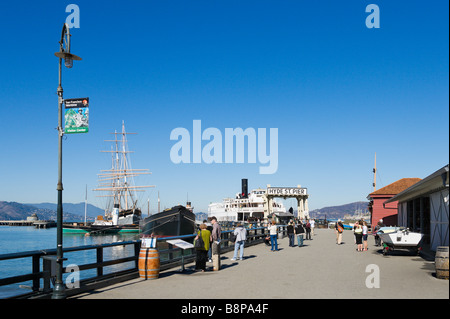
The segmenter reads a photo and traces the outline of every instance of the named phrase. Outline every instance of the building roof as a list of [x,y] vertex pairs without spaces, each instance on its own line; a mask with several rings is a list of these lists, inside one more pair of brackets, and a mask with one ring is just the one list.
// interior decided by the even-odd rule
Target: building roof
[[416,198],[416,197],[445,189],[449,187],[449,165],[447,165],[438,170],[425,178],[419,182],[411,186],[390,199],[384,203],[388,203],[393,201],[397,201],[401,202]]
[[408,188],[422,180],[419,178],[403,178],[399,180],[384,187],[369,194],[369,197],[372,197],[372,195],[396,195]]

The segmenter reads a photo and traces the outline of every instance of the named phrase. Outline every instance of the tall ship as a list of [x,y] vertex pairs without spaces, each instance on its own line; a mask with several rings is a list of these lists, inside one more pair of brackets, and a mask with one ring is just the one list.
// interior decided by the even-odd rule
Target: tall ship
[[148,237],[154,236],[158,237],[170,237],[175,236],[190,235],[194,233],[196,229],[195,216],[193,212],[193,208],[188,200],[186,206],[179,205],[165,210],[149,216],[144,219],[141,224],[141,237]]
[[108,233],[131,232],[138,233],[140,229],[139,225],[142,218],[142,213],[138,203],[138,199],[137,192],[143,192],[146,188],[155,187],[151,185],[145,186],[137,186],[134,182],[134,178],[141,175],[152,174],[146,169],[132,169],[129,154],[132,153],[128,148],[128,144],[127,135],[137,133],[127,133],[123,121],[122,124],[122,132],[113,132],[115,138],[105,142],[112,142],[111,150],[102,152],[111,153],[111,168],[106,170],[101,170],[99,176],[99,186],[93,190],[103,193],[97,197],[107,197],[104,215],[99,215],[94,222],[90,224],[84,223],[63,224],[63,231],[66,233],[74,233],[78,232],[91,233]]
[[[211,203],[208,207],[208,218],[215,216],[219,222],[221,221],[226,222],[230,221],[235,222],[249,222],[258,220],[262,221],[267,214],[266,197],[267,189],[254,189],[248,194],[248,179],[242,179],[242,188],[241,193],[237,193],[234,198],[224,198],[222,202]],[[283,216],[288,214],[284,205],[274,200],[272,203],[272,207],[271,211],[277,216],[279,215]]]

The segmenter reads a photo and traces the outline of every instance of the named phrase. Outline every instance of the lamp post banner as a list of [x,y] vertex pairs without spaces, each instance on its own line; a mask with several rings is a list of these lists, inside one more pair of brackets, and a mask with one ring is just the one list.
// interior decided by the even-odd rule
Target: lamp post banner
[[78,133],[87,133],[89,130],[89,98],[79,98],[75,99],[64,99],[65,107],[65,133],[69,134]]

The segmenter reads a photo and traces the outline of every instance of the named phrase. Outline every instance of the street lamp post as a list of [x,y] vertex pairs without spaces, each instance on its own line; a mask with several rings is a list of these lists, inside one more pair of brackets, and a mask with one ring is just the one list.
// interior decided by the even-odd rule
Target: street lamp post
[[63,241],[62,224],[63,219],[62,196],[63,187],[62,180],[62,138],[64,134],[62,119],[63,90],[61,85],[62,73],[62,59],[66,60],[64,65],[68,68],[72,68],[73,64],[73,60],[81,60],[81,58],[70,53],[70,36],[71,38],[69,27],[67,23],[63,25],[60,43],[60,51],[54,54],[59,58],[59,82],[57,90],[58,100],[58,174],[57,193],[58,191],[57,200],[57,242],[56,265],[56,278],[52,298],[55,299],[62,299],[66,297],[62,278],[63,270],[63,260],[64,262],[62,245]]

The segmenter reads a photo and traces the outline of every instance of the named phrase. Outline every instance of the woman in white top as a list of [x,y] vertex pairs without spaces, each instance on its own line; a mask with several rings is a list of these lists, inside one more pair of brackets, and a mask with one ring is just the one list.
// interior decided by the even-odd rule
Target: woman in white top
[[354,231],[355,239],[357,246],[357,251],[362,251],[362,236],[363,238],[362,231],[362,226],[357,222],[356,222],[354,227]]
[[271,251],[278,251],[277,236],[277,227],[275,221],[272,221],[272,225],[268,227],[271,241]]
[[364,220],[363,223],[362,231],[363,237],[363,250],[366,251],[367,251],[368,247],[368,241],[367,243],[368,235],[368,229],[367,224]]

